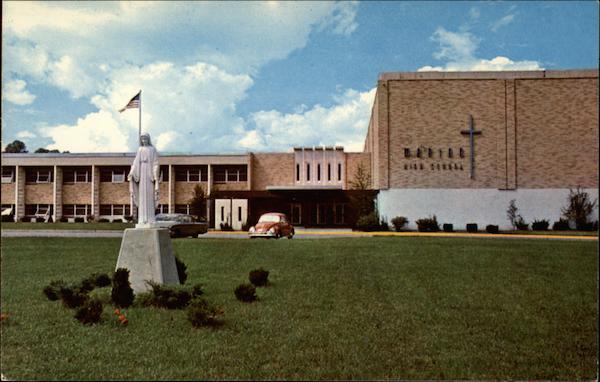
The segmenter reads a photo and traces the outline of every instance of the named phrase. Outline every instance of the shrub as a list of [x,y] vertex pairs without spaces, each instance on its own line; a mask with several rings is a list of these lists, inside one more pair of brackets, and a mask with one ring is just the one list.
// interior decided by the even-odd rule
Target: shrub
[[436,232],[440,230],[439,227],[436,216],[434,214],[433,217],[425,218],[420,219],[415,222],[417,224],[418,230],[418,231],[423,232]]
[[124,221],[121,219],[115,219],[111,221],[114,223],[121,223]]
[[95,298],[88,300],[77,310],[75,314],[75,318],[84,324],[94,324],[99,322],[103,308],[101,301]]
[[68,222],[68,218],[64,216],[63,216],[58,220],[61,222]]
[[492,234],[498,234],[499,232],[499,226],[497,225],[487,225],[486,228],[486,232]]
[[507,212],[507,217],[510,222],[514,230],[516,227],[516,222],[518,218],[522,219],[520,215],[518,213],[518,209],[516,206],[516,201],[517,200],[513,199],[509,202],[509,206],[506,212]]
[[443,224],[443,231],[446,232],[453,232],[453,224],[452,224],[447,223]]
[[91,291],[95,288],[95,278],[94,278],[90,276],[82,280],[77,287],[81,292],[86,293],[90,292]]
[[192,297],[190,293],[184,290],[178,289],[172,287],[166,286],[152,282],[148,282],[152,289],[152,291],[143,298],[143,305],[169,309],[183,309],[188,305]]
[[88,296],[86,292],[81,290],[76,286],[64,286],[60,288],[60,296],[63,303],[67,308],[76,308],[81,306],[88,300]]
[[596,226],[597,228],[597,223],[595,222],[588,222],[584,223],[581,223],[576,226],[577,231],[578,230],[585,231],[594,231],[598,229],[594,227]]
[[249,284],[240,284],[235,290],[234,292],[237,299],[244,302],[252,302],[256,300],[257,298],[256,293],[256,289],[253,285]]
[[542,220],[534,220],[531,225],[532,226],[532,230],[537,231],[547,231],[549,226],[549,221],[544,219]]
[[221,230],[224,231],[233,231],[233,229],[231,225],[227,223],[221,223],[220,226]]
[[5,215],[1,216],[1,221],[4,222],[14,222],[14,215]]
[[467,225],[466,223],[466,228],[467,232],[472,233],[477,233],[478,231],[478,225],[475,223],[468,223]]
[[519,230],[528,230],[529,224],[525,222],[523,218],[519,215],[517,219],[514,223],[518,231]]
[[188,276],[187,273],[187,267],[177,256],[173,256],[175,257],[176,266],[179,280],[180,284],[185,284],[186,281]]
[[376,212],[372,212],[368,214],[360,216],[357,220],[356,225],[356,229],[363,231],[375,231],[379,229],[380,224],[378,216]]
[[98,219],[98,222],[101,223],[108,223],[109,221],[109,220],[105,218],[102,218]]
[[114,304],[118,307],[125,308],[131,306],[135,297],[129,281],[129,270],[124,268],[120,268],[116,270],[112,279],[112,284],[111,299]]
[[75,217],[74,220],[75,223],[82,223],[84,222],[84,218],[82,217]]
[[87,215],[86,220],[86,221],[92,223],[90,222],[94,222],[95,218],[93,215]]
[[100,287],[98,288],[106,287],[110,285],[111,285],[111,280],[109,276],[105,273],[95,273],[90,276],[94,281],[95,288],[96,287]]
[[201,284],[195,284],[192,288],[191,296],[194,298],[198,297],[204,294],[203,287],[203,285]]
[[133,220],[133,216],[131,215],[125,215],[124,218],[126,222],[132,222]]
[[252,225],[248,222],[244,222],[242,225],[242,231],[248,231],[249,229]]
[[50,301],[55,301],[59,299],[60,297],[61,289],[67,286],[65,282],[61,280],[56,280],[51,282],[50,283],[50,284],[43,289],[43,292]]
[[377,230],[382,231],[389,231],[389,225],[385,219],[381,219],[380,223],[379,224],[379,228],[378,226]]
[[568,220],[564,219],[559,219],[559,220],[553,223],[552,230],[559,231],[563,231],[570,230],[569,224]]
[[566,219],[574,221],[578,230],[584,229],[588,221],[588,217],[593,211],[597,203],[597,199],[591,201],[588,193],[583,191],[579,186],[576,190],[570,190],[568,198],[568,205],[560,210]]
[[30,222],[31,218],[29,217],[24,216],[20,218],[20,221],[23,222]]
[[41,217],[38,217],[34,220],[39,223],[41,222],[45,222],[45,218]]
[[262,286],[266,286],[268,282],[268,279],[269,271],[262,269],[264,268],[259,268],[249,272],[249,281],[254,285],[258,287]]
[[192,326],[196,328],[204,326],[217,326],[223,323],[217,318],[222,312],[209,304],[206,300],[199,298],[194,298],[187,308],[187,315],[188,319],[192,324]]

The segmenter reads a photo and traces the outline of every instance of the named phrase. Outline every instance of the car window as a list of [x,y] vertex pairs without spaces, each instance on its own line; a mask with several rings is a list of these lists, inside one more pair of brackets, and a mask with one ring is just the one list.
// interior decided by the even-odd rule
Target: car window
[[280,217],[277,215],[264,215],[260,217],[259,222],[278,222],[280,221]]

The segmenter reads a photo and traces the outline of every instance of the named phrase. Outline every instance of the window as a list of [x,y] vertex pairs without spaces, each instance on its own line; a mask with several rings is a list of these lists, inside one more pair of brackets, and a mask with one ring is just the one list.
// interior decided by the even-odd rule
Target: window
[[433,157],[433,150],[430,148],[426,149],[428,150],[428,157],[431,158]]
[[405,158],[409,158],[410,156],[410,149],[408,148],[404,148],[404,156]]
[[416,154],[417,158],[421,158],[421,149],[419,148],[417,148],[417,150]]
[[155,212],[155,214],[167,214],[168,212],[168,204],[160,204],[156,207]]
[[168,182],[169,180],[169,166],[165,165],[166,166],[160,166],[160,170],[159,181],[162,182]]
[[296,181],[300,182],[300,165],[298,164],[296,164]]
[[68,217],[84,217],[90,215],[91,215],[92,211],[91,210],[91,205],[81,204],[72,204],[70,205],[63,205],[63,216]]
[[175,166],[175,180],[183,182],[204,182],[208,181],[208,165],[200,165],[198,166]]
[[247,181],[247,165],[232,165],[230,166],[214,166],[214,179],[215,183],[219,183],[238,182]]
[[317,181],[319,181],[320,183],[321,177],[321,166],[319,163],[317,166]]
[[2,204],[1,207],[2,216],[14,216],[15,212],[14,205],[12,204]]
[[100,182],[122,183],[126,181],[126,177],[130,170],[130,167],[124,166],[117,166],[113,167],[104,167],[100,168]]
[[335,203],[335,224],[344,224],[345,222],[345,204],[341,203],[337,203],[336,205]]
[[338,163],[338,181],[341,181],[342,171],[342,167],[341,163]]
[[462,148],[459,149],[459,154],[460,158],[464,158],[465,156],[464,149]]
[[51,183],[53,180],[53,171],[52,167],[41,167],[37,168],[28,168],[26,171],[26,183],[32,184],[33,183]]
[[449,148],[448,151],[448,157],[451,158],[453,157],[453,152],[452,148]]
[[106,205],[100,205],[100,215],[105,216],[126,216],[131,215],[131,209],[129,204],[110,204]]
[[86,183],[91,182],[91,167],[63,167],[63,183]]
[[295,203],[291,204],[291,215],[290,219],[292,224],[301,224],[301,204],[299,203]]
[[25,215],[31,217],[40,217],[44,216],[51,215],[53,210],[53,206],[50,204],[29,204],[25,205]]
[[182,205],[184,204],[177,204],[179,205],[175,205],[175,213],[188,214],[190,214],[190,205],[188,204]]
[[224,221],[224,206],[221,206],[221,221]]
[[311,164],[307,163],[307,181],[310,181],[310,165]]
[[238,221],[241,222],[242,220],[242,207],[240,206],[238,206]]
[[1,179],[2,177],[2,183],[12,183],[14,180],[14,168],[12,167],[2,167],[2,174]]
[[327,171],[328,175],[327,174],[328,181],[331,181],[331,163],[328,163],[328,167]]

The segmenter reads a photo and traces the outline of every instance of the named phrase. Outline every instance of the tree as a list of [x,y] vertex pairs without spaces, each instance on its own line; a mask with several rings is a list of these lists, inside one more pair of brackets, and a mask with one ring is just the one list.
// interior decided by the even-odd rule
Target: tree
[[195,215],[199,218],[204,218],[206,211],[206,199],[204,191],[201,185],[198,184],[194,187],[193,196],[189,201],[190,208],[191,214]]
[[370,189],[371,185],[371,178],[370,173],[366,167],[365,162],[360,161],[356,168],[354,176],[350,183],[351,188],[359,190],[366,190]]
[[39,148],[34,152],[37,153],[59,153],[60,151],[56,149],[50,150],[49,150],[45,148]]
[[588,221],[588,217],[593,211],[597,203],[597,198],[592,202],[588,194],[579,188],[578,186],[576,190],[570,189],[570,193],[568,199],[568,206],[561,209],[561,211],[564,217],[575,222],[577,229],[583,229],[586,225]]
[[26,146],[23,142],[19,140],[16,140],[11,143],[8,144],[5,148],[4,152],[9,153],[27,153]]
[[357,193],[351,197],[353,204],[357,207],[357,212],[359,217],[371,214],[374,210],[373,194],[367,191],[371,189],[371,175],[365,163],[361,161],[356,168],[354,174],[353,178],[349,183],[351,189],[362,191]]

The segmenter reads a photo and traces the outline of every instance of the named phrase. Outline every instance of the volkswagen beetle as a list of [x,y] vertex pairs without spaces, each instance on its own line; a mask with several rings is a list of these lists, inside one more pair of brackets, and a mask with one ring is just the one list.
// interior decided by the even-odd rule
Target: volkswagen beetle
[[261,215],[256,225],[251,227],[248,232],[250,238],[262,237],[271,238],[287,237],[288,239],[292,239],[295,233],[294,228],[289,222],[285,214],[272,212]]

